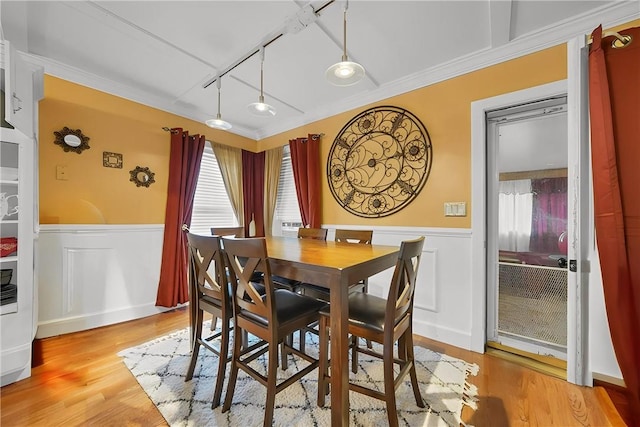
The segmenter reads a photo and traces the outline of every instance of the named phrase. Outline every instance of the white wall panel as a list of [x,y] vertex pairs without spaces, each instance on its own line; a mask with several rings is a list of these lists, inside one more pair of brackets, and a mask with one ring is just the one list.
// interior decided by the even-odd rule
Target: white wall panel
[[[417,281],[417,288],[414,303],[414,333],[422,336],[467,349],[471,349],[471,308],[472,304],[471,289],[471,233],[469,229],[428,228],[406,227],[375,227],[344,225],[333,225],[323,224],[322,228],[329,228],[328,239],[334,238],[336,228],[357,229],[373,229],[373,244],[399,246],[403,240],[414,239],[420,236],[426,236]],[[388,270],[369,279],[369,293],[386,298],[393,269]]]
[[163,225],[42,225],[40,230],[39,249],[39,295],[40,301],[37,338],[41,338],[88,329],[151,315],[166,310],[155,305],[160,268],[163,238]]

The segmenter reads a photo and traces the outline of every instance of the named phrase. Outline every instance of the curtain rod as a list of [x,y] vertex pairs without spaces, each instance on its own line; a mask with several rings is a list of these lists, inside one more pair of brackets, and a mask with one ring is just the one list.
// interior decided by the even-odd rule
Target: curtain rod
[[[237,60],[236,61],[203,84],[203,88],[205,89],[222,77],[252,57],[256,54],[259,53],[262,48],[265,48],[272,43],[277,40],[285,34],[285,32],[281,31],[266,41],[261,43],[257,46],[250,50],[249,53]],[[337,0],[329,0],[328,2],[321,6],[318,10],[313,10],[316,15],[329,5]]]
[[[620,43],[623,45],[618,47],[626,47],[632,40],[632,36],[626,35],[621,35],[620,33],[613,31],[603,31],[602,34],[602,39],[607,38],[605,37],[615,36]],[[587,37],[587,44],[592,44],[593,40],[589,34]]]

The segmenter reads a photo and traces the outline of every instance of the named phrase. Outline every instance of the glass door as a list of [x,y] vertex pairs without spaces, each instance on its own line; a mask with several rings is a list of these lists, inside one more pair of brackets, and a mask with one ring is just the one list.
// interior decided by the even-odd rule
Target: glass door
[[566,360],[567,338],[567,202],[568,150],[566,97],[558,97],[487,113],[488,205],[488,316],[487,321],[488,341],[518,351]]

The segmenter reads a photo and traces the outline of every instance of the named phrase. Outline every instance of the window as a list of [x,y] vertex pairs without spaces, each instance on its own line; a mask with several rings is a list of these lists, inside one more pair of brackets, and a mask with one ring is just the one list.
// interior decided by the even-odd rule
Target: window
[[273,227],[273,235],[284,235],[297,236],[297,229],[302,226],[302,222],[296,192],[291,159],[290,149],[288,145],[284,147],[282,163],[280,173]]
[[232,210],[233,209],[225,188],[219,166],[209,141],[207,141],[204,149],[194,200],[194,205],[192,214],[190,231],[197,234],[201,234],[210,235],[210,227],[235,226],[239,225]]

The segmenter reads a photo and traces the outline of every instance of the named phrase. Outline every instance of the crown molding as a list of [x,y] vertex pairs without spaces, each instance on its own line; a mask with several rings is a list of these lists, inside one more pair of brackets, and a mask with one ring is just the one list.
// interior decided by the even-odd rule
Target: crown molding
[[[146,91],[108,79],[68,65],[52,59],[37,55],[28,53],[20,52],[21,56],[27,61],[33,64],[42,66],[46,74],[94,89],[138,103],[189,119],[202,123],[211,117],[206,117],[190,109],[181,107],[169,102],[163,98]],[[244,127],[234,125],[234,133],[251,139],[255,139],[255,132]]]
[[[580,35],[587,35],[596,27],[601,24],[605,27],[615,26],[640,18],[640,2],[631,1],[611,4],[531,33],[495,48],[489,48],[402,78],[360,95],[353,96],[311,112],[262,128],[255,132],[245,127],[235,125],[229,132],[258,141],[271,136],[351,110],[443,81],[566,42]],[[202,123],[209,118],[191,109],[178,106],[150,92],[110,80],[45,57],[21,52],[25,60],[43,67],[44,73],[176,115]]]
[[622,24],[640,18],[640,2],[622,2],[618,4],[605,6],[576,17],[562,21],[534,32],[496,48],[489,48],[410,75],[382,86],[363,95],[354,96],[307,114],[302,117],[281,122],[277,125],[268,126],[257,132],[257,141],[276,134],[389,98],[475,71],[567,42],[577,36],[590,34],[600,23],[604,28]]

